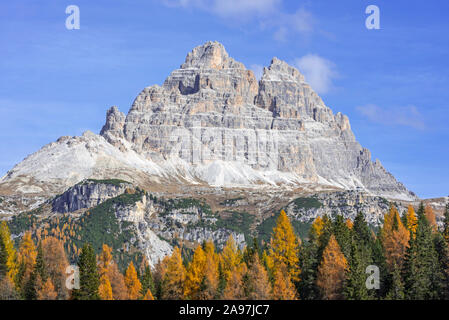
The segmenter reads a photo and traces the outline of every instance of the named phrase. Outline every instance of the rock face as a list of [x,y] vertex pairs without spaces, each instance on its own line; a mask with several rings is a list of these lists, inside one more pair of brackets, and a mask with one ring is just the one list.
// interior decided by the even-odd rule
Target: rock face
[[[275,57],[265,69],[259,83],[252,72],[229,56],[219,42],[208,42],[190,51],[180,68],[172,72],[161,86],[156,85],[145,88],[137,97],[126,116],[115,107],[108,110],[105,124],[99,136],[89,132],[80,137],[64,137],[46,146],[17,165],[0,181],[0,194],[25,193],[29,195],[57,194],[85,178],[120,178],[142,186],[154,183],[184,185],[203,185],[212,187],[274,189],[283,188],[298,189],[311,184],[326,189],[359,190],[391,199],[416,200],[415,196],[385,170],[379,161],[372,162],[370,152],[357,142],[351,129],[348,118],[340,113],[334,114],[306,82],[300,71]],[[24,178],[31,182],[24,186]]]
[[80,209],[89,208],[96,206],[111,198],[115,197],[123,193],[126,188],[132,187],[132,185],[125,182],[120,182],[112,183],[107,181],[101,182],[90,180],[86,180],[72,187],[61,195],[52,200],[52,208],[54,212],[62,213],[73,212]]
[[344,189],[361,189],[391,198],[413,199],[414,195],[385,170],[379,161],[372,162],[370,152],[360,146],[351,130],[348,118],[340,113],[334,114],[310,87],[297,69],[274,57],[269,67],[265,68],[261,80],[257,82],[252,72],[230,57],[220,43],[208,42],[190,52],[181,68],[172,72],[161,87],[157,85],[145,88],[135,100],[126,118],[115,108],[108,111],[107,121],[101,133],[110,143],[120,148],[128,144],[133,151],[157,163],[162,163],[170,159],[183,168],[185,177],[193,177],[214,186],[244,186],[258,184],[283,184],[296,185],[307,182],[331,185]]

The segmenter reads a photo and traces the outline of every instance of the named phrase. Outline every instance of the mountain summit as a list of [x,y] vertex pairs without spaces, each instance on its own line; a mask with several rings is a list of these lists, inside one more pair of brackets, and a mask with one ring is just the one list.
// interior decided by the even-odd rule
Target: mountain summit
[[280,190],[312,187],[324,189],[362,190],[370,194],[398,200],[415,200],[416,196],[395,179],[378,160],[372,162],[370,151],[364,148],[356,141],[347,116],[333,113],[306,82],[304,77],[297,69],[274,57],[264,71],[261,80],[257,81],[252,71],[229,56],[222,44],[215,42],[207,42],[188,53],[185,62],[168,76],[162,86],[156,85],[145,88],[136,98],[126,116],[114,106],[107,111],[106,122],[99,135],[88,132],[79,137],[63,137],[34,153],[13,168],[0,180],[0,194],[56,194],[84,179],[91,178],[105,179],[118,178],[135,183],[144,187],[150,185],[177,186],[185,189],[191,186]]

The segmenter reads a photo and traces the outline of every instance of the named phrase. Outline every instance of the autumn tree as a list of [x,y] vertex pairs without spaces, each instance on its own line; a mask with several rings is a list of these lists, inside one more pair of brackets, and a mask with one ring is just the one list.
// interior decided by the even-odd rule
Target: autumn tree
[[195,300],[199,298],[200,288],[203,278],[205,274],[206,262],[206,255],[204,251],[200,245],[198,245],[194,252],[192,260],[188,266],[186,274],[185,287],[185,291],[184,293],[187,298]]
[[47,275],[51,278],[54,288],[57,293],[57,299],[62,300],[68,299],[69,295],[68,290],[66,286],[66,279],[67,277],[66,270],[69,265],[67,259],[62,241],[57,239],[53,237],[48,237],[42,240],[43,261],[45,262],[45,268]]
[[431,228],[434,233],[438,231],[437,223],[436,221],[436,217],[432,207],[428,204],[425,207],[425,215],[428,222]]
[[125,284],[127,288],[128,296],[130,300],[137,300],[141,295],[141,284],[138,278],[133,262],[131,262],[128,267],[125,274]]
[[250,263],[247,274],[245,284],[245,292],[246,297],[250,300],[269,300],[271,297],[271,290],[272,290],[267,271],[265,269],[261,263],[258,255],[254,255]]
[[37,292],[37,299],[40,300],[56,300],[58,295],[52,282],[50,278],[48,278],[45,282],[40,279],[37,281],[41,282],[42,281],[43,282],[39,285],[39,289]]
[[407,226],[406,226],[412,237],[413,238],[415,238],[416,233],[418,224],[418,219],[416,215],[415,211],[412,205],[410,205],[409,204],[408,209],[406,216]]
[[348,270],[348,264],[336,240],[334,235],[331,235],[329,242],[324,251],[323,256],[318,271],[317,284],[321,291],[323,299],[332,300],[343,299],[343,287],[346,277],[346,273]]
[[219,276],[219,269],[218,265],[219,261],[218,255],[216,254],[213,242],[210,241],[205,243],[204,250],[206,257],[204,273],[200,286],[199,299],[206,300],[210,300],[215,298],[218,296]]
[[[393,266],[395,265],[399,268],[401,268],[406,251],[409,244],[410,234],[413,234],[414,224],[410,224],[410,232],[404,227],[398,213],[397,209],[393,206],[391,206],[390,211],[384,217],[384,223],[381,234],[382,236],[382,242],[385,254],[386,262],[390,272],[393,272]],[[409,212],[412,218],[415,215],[412,207]]]
[[22,238],[19,249],[18,254],[19,273],[18,274],[17,281],[18,285],[22,292],[22,296],[27,299],[31,299],[34,297],[26,294],[30,291],[26,289],[34,280],[31,276],[33,272],[36,261],[37,253],[34,243],[31,236],[31,232],[26,232]]
[[300,243],[293,230],[293,228],[284,210],[282,210],[277,220],[276,225],[273,230],[269,245],[268,260],[269,267],[275,273],[277,268],[283,263],[286,267],[291,277],[292,281],[296,282],[300,280],[299,257],[299,247]]
[[149,288],[143,298],[143,300],[154,300],[154,298],[152,294],[150,289]]
[[[17,275],[19,270],[17,259],[17,253],[14,247],[13,241],[12,241],[9,229],[5,220],[0,223],[0,278],[3,276],[7,276],[11,283],[15,284]],[[6,283],[5,287],[9,285]]]
[[240,264],[238,267],[234,268],[228,277],[226,283],[225,289],[224,289],[222,298],[226,300],[241,300],[245,298],[244,285],[243,279],[247,271],[247,268],[245,264]]
[[274,280],[272,290],[272,298],[275,300],[297,300],[297,295],[295,287],[292,281],[286,265],[282,261],[274,273]]
[[236,244],[232,235],[230,235],[221,253],[220,257],[222,270],[224,277],[226,281],[230,278],[235,269],[239,268],[242,262],[241,259],[242,258],[239,252]]
[[176,246],[171,256],[167,261],[166,270],[164,273],[162,284],[162,291],[161,293],[162,299],[169,300],[181,300],[184,296],[185,269],[181,256],[181,250]]

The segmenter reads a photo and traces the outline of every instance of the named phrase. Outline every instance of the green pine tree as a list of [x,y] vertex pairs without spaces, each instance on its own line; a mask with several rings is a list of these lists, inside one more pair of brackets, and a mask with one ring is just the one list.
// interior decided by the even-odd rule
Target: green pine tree
[[346,224],[345,220],[342,215],[337,215],[333,224],[333,233],[346,259],[349,261],[351,253],[351,246],[352,232],[348,227]]
[[416,233],[416,239],[411,239],[410,244],[405,257],[403,272],[403,276],[405,288],[406,298],[412,300],[432,300],[441,298],[442,287],[441,287],[444,280],[444,276],[438,260],[438,254],[435,247],[432,230],[426,218],[423,203],[421,203],[418,212],[418,225]]
[[91,245],[86,243],[82,248],[78,263],[80,280],[80,289],[74,290],[73,295],[74,299],[81,300],[98,300],[100,299],[98,290],[100,282],[99,281],[99,275],[97,267],[96,258],[94,251]]
[[153,295],[156,292],[154,283],[153,278],[150,267],[147,265],[140,279],[141,285],[142,286],[141,290],[142,296],[145,296],[149,288]]
[[392,283],[389,291],[386,297],[387,300],[403,300],[405,299],[404,286],[401,277],[401,272],[399,268],[395,265],[392,274]]

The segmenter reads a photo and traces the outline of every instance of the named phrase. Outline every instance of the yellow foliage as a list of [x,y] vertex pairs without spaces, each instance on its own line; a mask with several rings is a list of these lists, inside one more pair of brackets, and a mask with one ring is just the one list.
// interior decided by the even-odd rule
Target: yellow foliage
[[127,288],[128,296],[130,300],[135,300],[139,298],[141,289],[141,284],[137,276],[137,273],[133,264],[133,262],[131,262],[128,267],[125,273],[125,277],[124,281]]
[[31,236],[31,232],[26,232],[23,237],[19,248],[18,257],[18,262],[23,270],[21,282],[22,288],[25,283],[27,283],[30,276],[33,271],[36,260],[37,255],[37,251],[34,243]]
[[235,242],[232,235],[230,235],[225,245],[221,254],[221,258],[222,270],[224,274],[226,280],[230,279],[231,276],[235,269],[239,267],[241,263],[241,256],[238,250]]
[[144,300],[154,300],[154,298],[150,290],[151,289],[148,289],[143,299]]
[[180,248],[175,247],[171,257],[167,260],[166,265],[166,269],[163,278],[162,299],[174,299],[178,300],[184,298],[184,290],[183,290],[185,279],[185,269],[182,261]]
[[282,210],[273,231],[270,241],[268,257],[268,265],[275,273],[277,269],[282,263],[286,265],[288,271],[293,281],[299,281],[300,270],[298,265],[299,261],[299,247],[300,243],[293,230],[293,228],[284,210]]
[[413,238],[415,238],[418,225],[418,219],[412,206],[410,204],[408,207],[408,211],[406,216],[407,220],[407,228],[411,234]]
[[14,247],[14,245],[11,239],[10,232],[8,227],[6,221],[0,222],[0,251],[3,251],[6,256],[6,273],[12,283],[15,283],[16,277],[18,273],[17,253]]
[[343,287],[346,277],[346,273],[348,269],[348,264],[336,240],[334,235],[331,235],[329,242],[324,251],[322,259],[318,269],[317,284],[321,291],[324,299],[329,300],[343,299]]
[[437,223],[436,221],[436,217],[432,207],[428,204],[427,204],[425,208],[425,214],[431,228],[434,233],[438,231]]
[[310,238],[316,241],[317,241],[322,234],[323,233],[324,225],[324,220],[320,217],[322,216],[318,216],[313,222],[311,226],[309,236],[310,234]]
[[108,277],[106,274],[103,274],[100,278],[100,284],[98,290],[100,297],[103,300],[113,300],[112,287]]
[[286,266],[284,263],[281,263],[279,267],[276,271],[274,277],[273,291],[272,294],[274,300],[297,300],[297,295],[295,287],[292,282]]
[[198,299],[199,295],[200,286],[204,276],[206,265],[206,256],[204,251],[200,245],[198,245],[194,253],[192,260],[187,269],[186,275],[185,286],[185,291],[184,293],[187,298],[194,299]]

